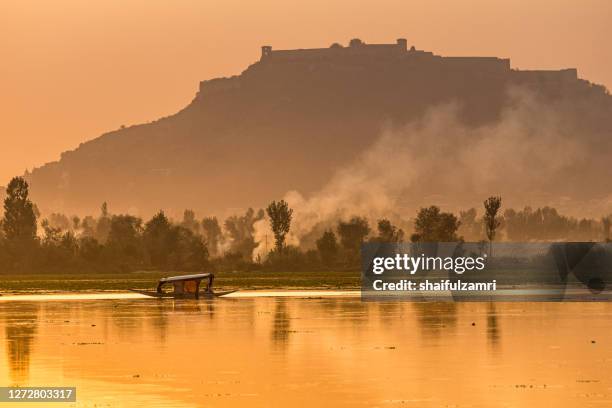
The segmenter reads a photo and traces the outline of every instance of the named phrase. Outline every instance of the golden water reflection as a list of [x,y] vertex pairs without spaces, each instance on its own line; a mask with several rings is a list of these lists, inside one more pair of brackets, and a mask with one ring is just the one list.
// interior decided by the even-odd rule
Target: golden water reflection
[[0,385],[77,386],[78,406],[256,406],[412,406],[417,407],[460,406],[537,406],[548,404],[563,407],[612,405],[612,335],[610,328],[612,305],[605,303],[428,303],[361,302],[358,298],[317,298],[313,299],[261,297],[194,301],[130,299],[0,303],[0,321],[5,360],[0,360]]
[[18,385],[27,383],[29,375],[30,360],[33,344],[37,329],[39,305],[35,304],[23,305],[18,317],[8,315],[4,315],[4,323],[6,346],[6,356],[10,371],[10,383],[7,385]]

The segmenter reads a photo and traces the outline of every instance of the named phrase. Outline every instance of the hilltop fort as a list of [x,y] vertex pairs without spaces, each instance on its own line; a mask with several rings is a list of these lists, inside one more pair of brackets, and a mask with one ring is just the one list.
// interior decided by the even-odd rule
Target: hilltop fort
[[285,50],[273,50],[271,46],[262,46],[261,61],[270,62],[302,62],[331,61],[339,63],[345,62],[350,64],[360,61],[392,61],[396,63],[404,63],[408,66],[433,67],[443,67],[451,69],[473,69],[491,72],[503,72],[510,69],[510,60],[491,57],[441,57],[427,51],[418,50],[413,46],[408,49],[407,40],[402,38],[396,40],[395,44],[367,44],[359,39],[351,39],[347,47],[334,43],[328,48]]
[[[512,69],[509,58],[473,56],[440,56],[428,51],[419,50],[412,46],[408,47],[407,39],[401,38],[394,43],[386,44],[369,44],[359,39],[351,39],[346,47],[336,42],[327,48],[283,50],[275,50],[269,45],[261,46],[261,59],[242,74],[242,80],[248,80],[252,72],[262,73],[266,71],[299,69],[307,66],[309,70],[320,69],[347,71],[370,69],[384,69],[389,74],[400,74],[406,78],[410,76],[453,76],[476,77],[480,80],[491,80],[529,85],[537,85],[551,88],[570,85],[578,80],[577,69],[573,68],[554,70],[524,70]],[[200,92],[205,92],[235,88],[241,86],[236,81],[237,77],[232,77],[230,82],[217,79],[200,82]]]

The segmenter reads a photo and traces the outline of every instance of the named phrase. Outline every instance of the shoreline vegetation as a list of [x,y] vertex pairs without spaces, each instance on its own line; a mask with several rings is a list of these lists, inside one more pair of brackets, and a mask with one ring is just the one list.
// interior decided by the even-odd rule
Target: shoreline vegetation
[[215,217],[205,217],[199,220],[193,210],[184,210],[183,221],[173,221],[161,210],[147,221],[137,216],[111,213],[107,204],[103,202],[99,216],[71,217],[57,213],[42,216],[29,197],[29,187],[24,178],[16,177],[9,183],[0,225],[0,291],[25,289],[36,290],[144,289],[152,287],[160,277],[198,272],[213,272],[216,276],[215,286],[231,289],[262,288],[330,288],[339,289],[359,287],[359,272],[361,268],[361,247],[363,243],[438,242],[477,242],[483,252],[488,244],[490,253],[493,241],[517,242],[576,241],[609,241],[612,216],[604,217],[600,220],[565,217],[552,208],[546,208],[501,211],[502,198],[493,196],[485,200],[482,217],[474,208],[455,214],[443,211],[435,205],[420,208],[412,219],[392,213],[386,218],[367,218],[357,213],[319,221],[308,230],[301,229],[297,240],[291,234],[294,211],[285,200],[271,202],[266,209],[249,209],[242,215],[232,215],[221,222]]
[[[88,274],[80,273],[54,273],[0,274],[0,295],[15,294],[28,294],[78,292],[124,292],[130,289],[153,289],[161,277],[185,274],[181,271],[135,271],[137,272]],[[322,271],[300,272],[235,271],[233,272],[215,272],[214,289],[219,290],[257,290],[278,289],[355,290],[360,289],[360,271]]]

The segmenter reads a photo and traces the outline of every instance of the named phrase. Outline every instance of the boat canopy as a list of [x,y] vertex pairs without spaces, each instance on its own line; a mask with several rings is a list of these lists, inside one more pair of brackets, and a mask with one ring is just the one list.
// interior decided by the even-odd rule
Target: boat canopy
[[198,274],[184,275],[171,277],[161,278],[159,282],[162,283],[191,280],[197,280],[211,277],[214,274],[210,273],[201,273],[203,274]]

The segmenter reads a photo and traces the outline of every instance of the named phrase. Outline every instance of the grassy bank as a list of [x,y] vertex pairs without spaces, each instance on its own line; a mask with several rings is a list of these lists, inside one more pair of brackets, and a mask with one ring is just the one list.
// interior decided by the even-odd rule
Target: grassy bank
[[[97,291],[125,291],[130,288],[143,289],[154,288],[160,277],[184,274],[180,272],[133,272],[118,274],[46,274],[0,275],[0,294],[17,293],[62,292]],[[360,275],[359,271],[349,272],[264,272],[219,272],[215,274],[215,288],[224,289],[328,289],[358,289],[360,284]]]

